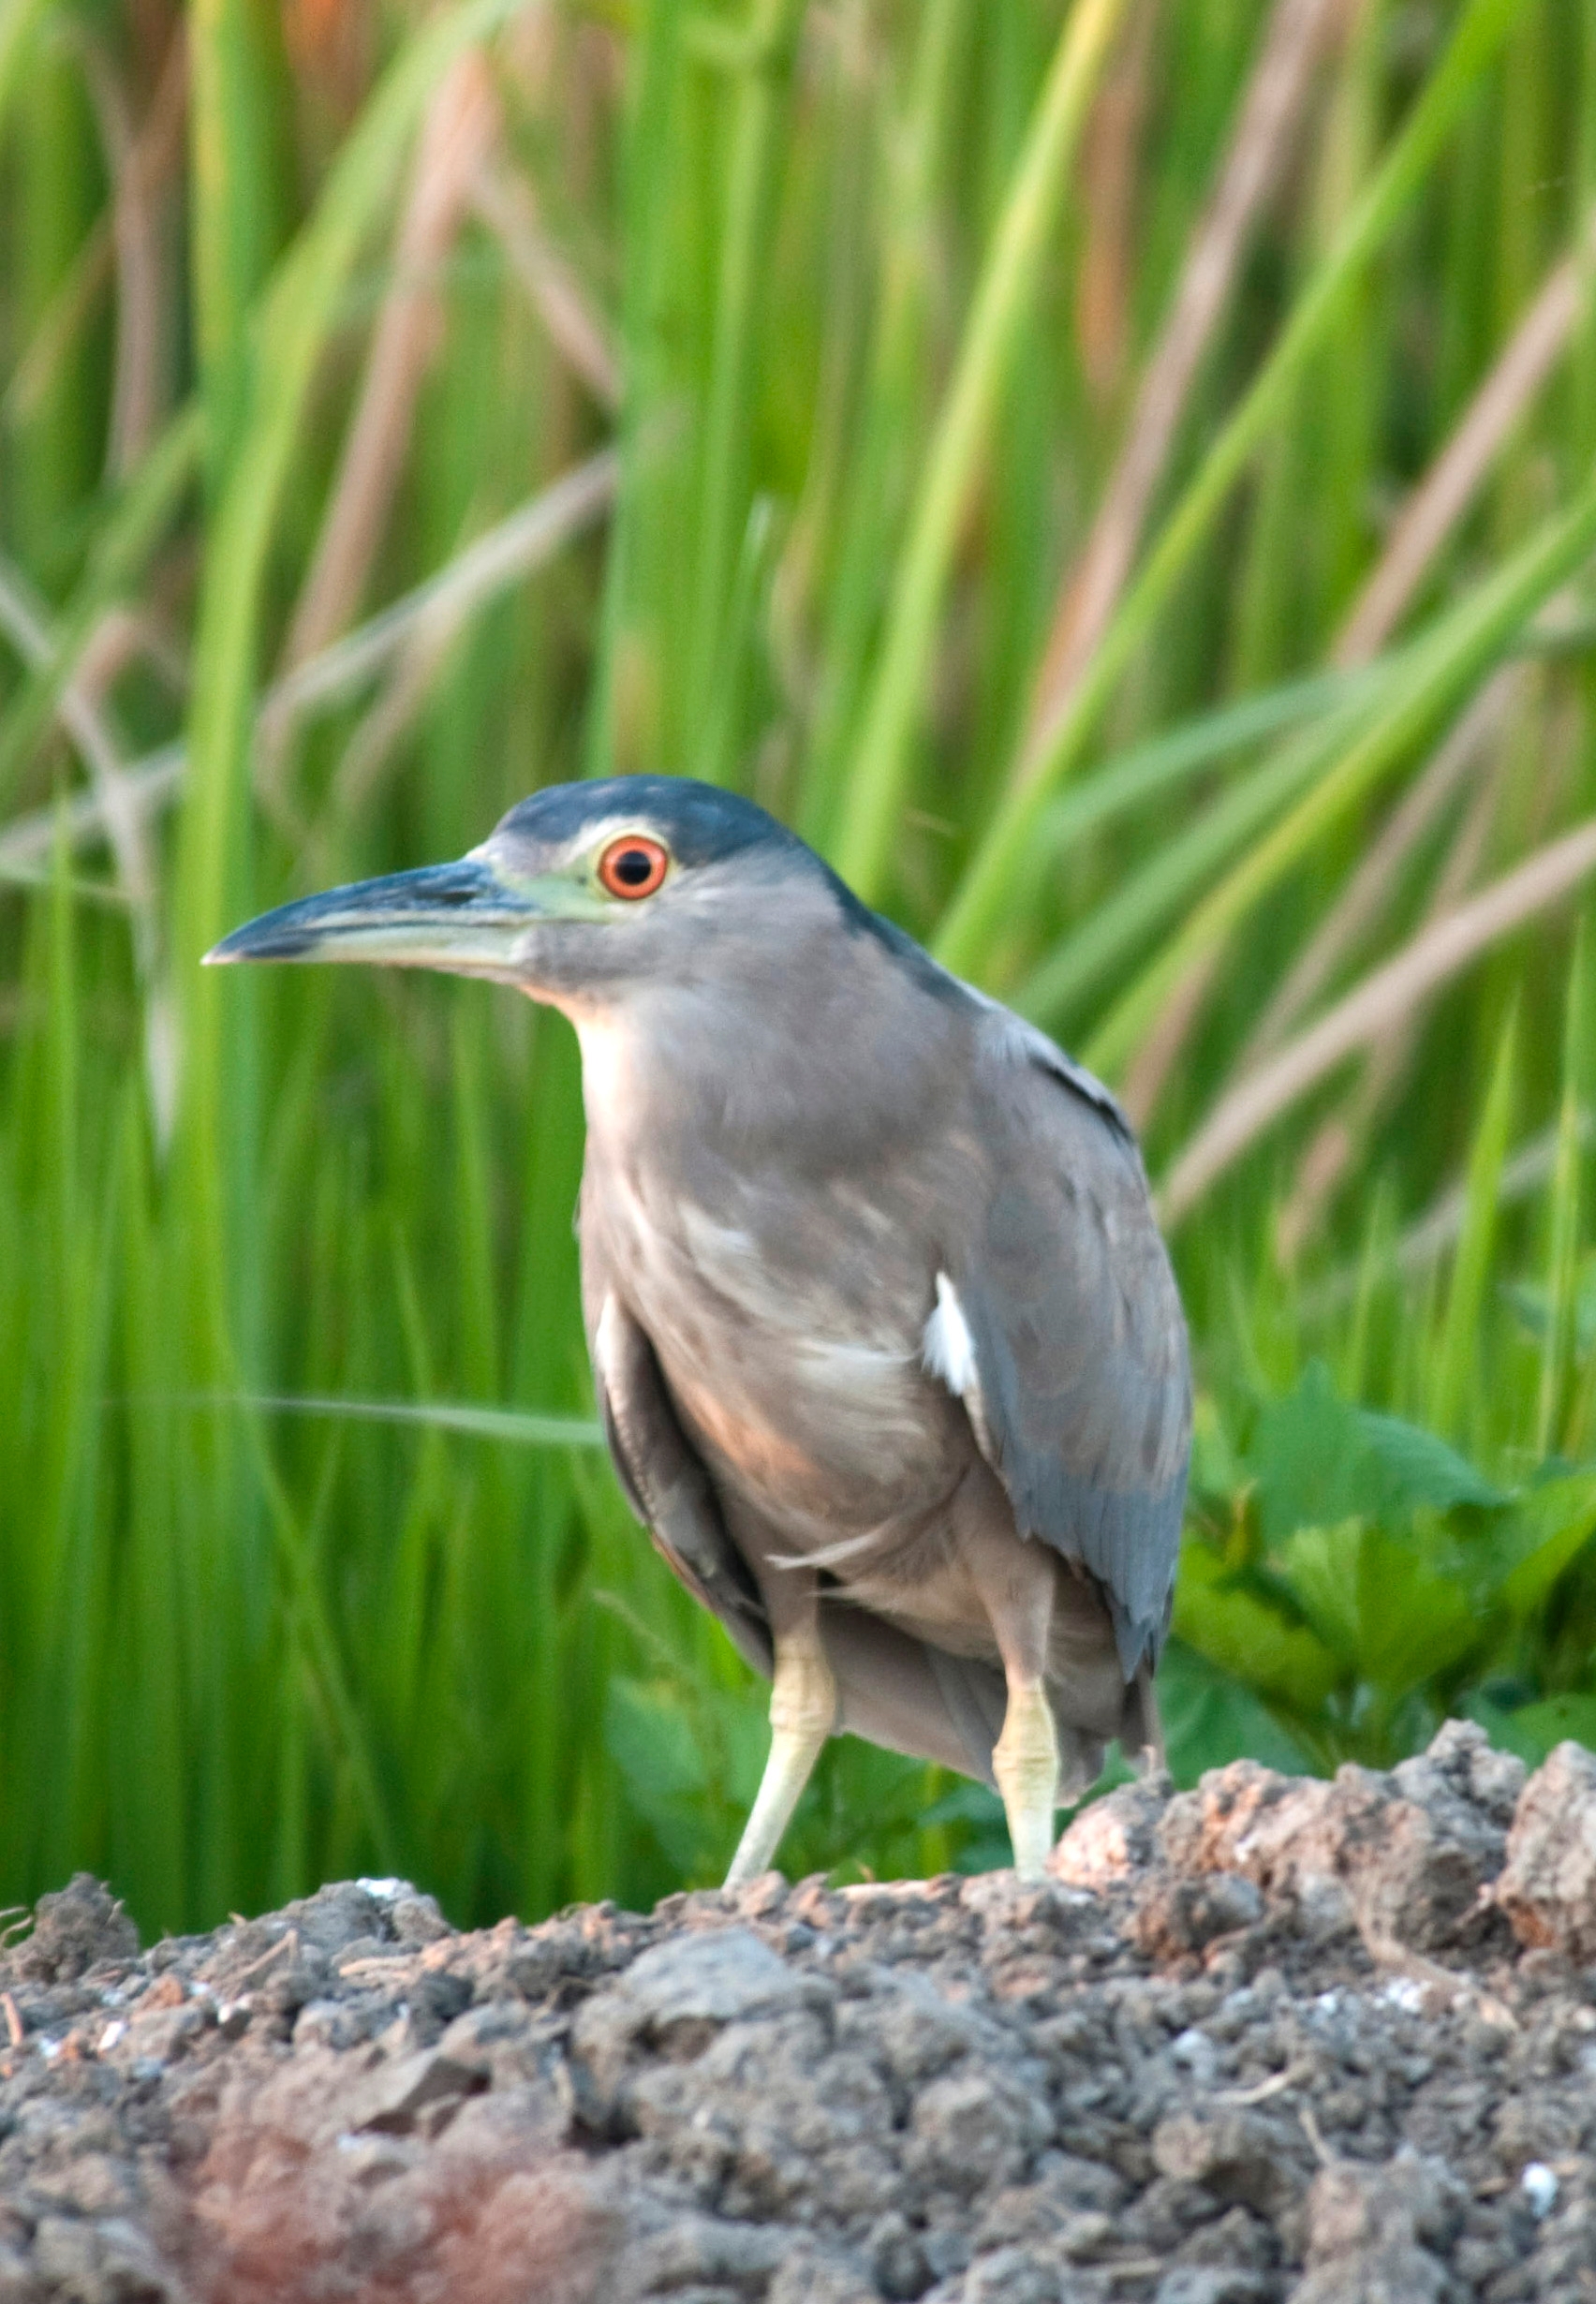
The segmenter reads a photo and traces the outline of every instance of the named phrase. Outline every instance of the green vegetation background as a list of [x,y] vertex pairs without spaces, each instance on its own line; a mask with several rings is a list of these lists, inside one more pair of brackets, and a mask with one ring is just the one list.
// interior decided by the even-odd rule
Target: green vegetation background
[[[1193,1324],[1201,1397],[1191,1514],[1163,1696],[1179,1775],[1247,1751],[1293,1766],[1393,1759],[1460,1708],[1529,1754],[1596,1728],[1596,1278],[1589,1240],[1596,952],[1577,925],[1595,861],[1596,0],[450,0],[431,10],[340,0],[0,0],[0,1904],[96,1868],[151,1928],[201,1926],[356,1871],[408,1874],[464,1923],[607,1894],[635,1904],[724,1866],[763,1752],[762,1695],[632,1528],[592,1433],[569,1221],[582,1152],[577,1060],[566,1027],[502,991],[354,971],[200,974],[198,954],[253,908],[332,880],[458,854],[534,784],[616,768],[694,772],[755,792],[946,959],[1052,1029],[1120,1087],[1141,1123]],[[956,1780],[845,1741],[832,1749],[788,1845],[789,1867],[889,1872],[1002,1860],[995,1804]]]

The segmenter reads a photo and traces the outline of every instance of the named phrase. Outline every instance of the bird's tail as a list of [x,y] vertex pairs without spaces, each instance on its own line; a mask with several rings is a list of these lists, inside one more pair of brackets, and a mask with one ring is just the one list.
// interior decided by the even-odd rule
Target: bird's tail
[[1153,1665],[1145,1657],[1127,1691],[1118,1740],[1128,1760],[1132,1761],[1144,1776],[1162,1771],[1166,1765],[1164,1735],[1154,1686]]

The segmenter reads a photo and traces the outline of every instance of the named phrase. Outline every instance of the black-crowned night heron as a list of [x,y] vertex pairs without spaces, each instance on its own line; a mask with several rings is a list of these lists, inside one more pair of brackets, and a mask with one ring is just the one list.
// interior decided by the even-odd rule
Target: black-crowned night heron
[[996,1783],[1022,1877],[1041,1874],[1058,1805],[1095,1778],[1106,1738],[1150,1755],[1160,1747],[1151,1676],[1167,1628],[1189,1451],[1190,1391],[1185,1325],[1130,1128],[1111,1095],[1039,1032],[942,970],[903,933],[867,909],[801,840],[748,801],[688,780],[644,776],[546,789],[516,807],[465,861],[347,886],[275,909],[226,938],[211,960],[369,961],[491,978],[564,1011],[580,1038],[588,1137],[579,1214],[584,1317],[599,1403],[620,1482],[671,1567],[772,1684],[770,1758],[728,1884],[767,1867],[825,1739],[842,1729]]

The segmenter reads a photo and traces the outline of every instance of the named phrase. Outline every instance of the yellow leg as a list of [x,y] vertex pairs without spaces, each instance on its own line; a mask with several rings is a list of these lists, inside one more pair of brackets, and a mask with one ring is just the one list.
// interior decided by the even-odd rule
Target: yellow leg
[[1011,1680],[1003,1730],[993,1752],[993,1769],[1004,1804],[1013,1852],[1016,1875],[1024,1882],[1044,1878],[1045,1859],[1051,1849],[1059,1775],[1059,1758],[1055,1723],[1042,1684]]
[[797,1637],[777,1636],[770,1712],[772,1741],[761,1786],[724,1885],[729,1889],[742,1885],[768,1868],[821,1748],[836,1724],[839,1691],[817,1635],[808,1631]]

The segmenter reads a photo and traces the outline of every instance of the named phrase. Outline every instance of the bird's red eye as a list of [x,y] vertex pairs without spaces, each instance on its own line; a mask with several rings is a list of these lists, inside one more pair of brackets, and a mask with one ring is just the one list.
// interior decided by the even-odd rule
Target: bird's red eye
[[639,834],[628,834],[614,840],[603,851],[597,869],[600,882],[610,894],[624,900],[639,900],[654,894],[663,882],[669,864],[668,851],[658,842]]

